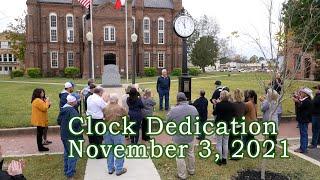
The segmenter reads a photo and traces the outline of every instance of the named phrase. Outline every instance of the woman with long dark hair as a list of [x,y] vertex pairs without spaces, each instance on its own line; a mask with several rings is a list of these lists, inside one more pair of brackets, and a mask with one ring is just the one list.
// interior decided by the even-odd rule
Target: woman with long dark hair
[[[246,135],[243,137],[244,143],[246,146],[249,142],[250,141],[255,139],[254,135],[251,134],[248,129],[249,126],[251,122],[257,121],[257,100],[258,100],[256,92],[253,90],[248,90],[244,92],[245,96],[245,115],[246,131]],[[256,146],[252,144],[250,150],[253,155],[256,152],[257,148]]]
[[49,149],[43,146],[42,137],[43,139],[44,132],[46,127],[48,127],[48,110],[51,104],[50,100],[49,99],[45,97],[45,93],[44,89],[40,88],[36,88],[33,92],[33,93],[31,101],[32,106],[31,121],[32,125],[37,127],[37,142],[38,150],[41,151],[49,151]]
[[133,129],[135,131],[136,135],[134,136],[130,136],[132,145],[133,144],[137,144],[139,140],[139,132],[143,118],[142,110],[144,107],[144,106],[140,98],[140,95],[136,88],[132,88],[129,93],[129,98],[128,96],[127,102],[129,109],[129,114],[128,112],[131,121],[135,122],[135,126],[134,124]]

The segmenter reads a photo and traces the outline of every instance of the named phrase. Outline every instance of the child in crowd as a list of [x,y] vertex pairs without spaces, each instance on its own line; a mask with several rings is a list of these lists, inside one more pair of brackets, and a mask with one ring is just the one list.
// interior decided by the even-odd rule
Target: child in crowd
[[142,139],[145,141],[149,141],[150,139],[150,135],[149,137],[146,133],[148,129],[148,124],[147,117],[149,116],[153,116],[154,107],[156,104],[157,103],[153,100],[151,91],[150,89],[146,89],[145,88],[143,97],[141,99],[144,106],[143,110],[142,108],[142,113],[144,118],[142,122]]

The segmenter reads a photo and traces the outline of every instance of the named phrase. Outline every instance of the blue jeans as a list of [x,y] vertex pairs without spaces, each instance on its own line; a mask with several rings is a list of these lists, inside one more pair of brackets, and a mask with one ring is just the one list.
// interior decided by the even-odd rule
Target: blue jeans
[[64,148],[64,157],[63,155],[64,161],[64,172],[65,176],[69,177],[73,177],[75,175],[76,171],[76,164],[78,159],[77,157],[71,158],[67,156],[69,156],[69,152],[70,144],[68,141],[69,140],[62,140],[62,141]]
[[304,154],[307,150],[308,142],[308,123],[305,123],[299,122],[300,138],[300,149]]
[[[115,171],[117,174],[121,172],[123,169],[124,162],[124,158],[117,158],[115,157],[113,151],[113,147],[109,154],[107,160],[107,167],[109,172],[113,172],[115,169]],[[105,136],[104,134],[104,140],[105,144],[116,145],[123,145],[125,140],[125,138],[124,136],[120,134],[118,135],[113,135],[108,132]],[[124,151],[123,153],[125,153]]]
[[312,142],[311,144],[316,147],[318,143],[319,136],[320,130],[320,116],[313,116],[312,119]]
[[160,108],[160,110],[163,110],[163,98],[165,98],[165,110],[169,110],[169,91],[159,91],[159,98],[160,104],[159,102]]

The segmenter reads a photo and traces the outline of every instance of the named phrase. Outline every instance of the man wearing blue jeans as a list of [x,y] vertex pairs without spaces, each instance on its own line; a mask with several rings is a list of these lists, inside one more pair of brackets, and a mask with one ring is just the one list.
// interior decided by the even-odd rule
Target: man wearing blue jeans
[[169,95],[171,82],[170,78],[167,74],[167,70],[165,69],[162,70],[162,74],[159,78],[158,76],[157,85],[157,91],[159,95],[159,99],[160,103],[159,102],[160,107],[160,111],[164,110],[163,109],[163,98],[165,98],[165,110],[168,111],[169,109]]
[[[122,120],[122,117],[127,116],[127,113],[125,109],[118,104],[118,98],[117,94],[110,94],[109,100],[109,104],[103,111],[104,117],[106,121],[107,125],[113,122],[118,122],[120,125],[120,127],[113,127],[113,132],[119,134],[112,134],[109,132],[104,135],[104,140],[105,144],[110,145],[116,146],[119,145],[124,145],[125,137],[122,133],[123,131],[123,126],[124,120]],[[124,163],[124,157],[115,157],[113,151],[110,151],[107,158],[107,164],[108,172],[110,175],[114,173],[115,172],[117,176],[119,176],[127,172],[127,169],[123,167]],[[124,156],[125,151],[121,152],[120,152],[119,156]]]
[[312,92],[312,90],[308,88],[303,88],[299,90],[299,95],[293,97],[293,101],[295,102],[296,106],[296,117],[298,122],[300,133],[300,148],[296,149],[295,152],[301,153],[305,153],[307,152],[308,142],[308,125],[312,118],[312,101],[311,101],[313,97]]
[[[75,110],[75,106],[79,103],[77,103],[77,99],[73,96],[72,95],[68,95],[66,99],[67,99],[67,104],[64,105],[61,109],[58,119],[58,123],[60,126],[60,132],[61,138],[64,148],[64,173],[68,180],[69,179],[73,179],[74,176],[76,172],[76,165],[78,158],[79,157],[69,157],[70,149],[69,150],[70,146],[69,140],[75,140],[76,142],[79,140],[83,140],[83,136],[82,135],[78,135],[78,136],[72,134],[69,130],[69,124],[70,120],[76,117],[80,117],[80,115],[76,109]],[[80,121],[74,121],[72,125],[73,129],[77,132],[81,131],[81,125]]]

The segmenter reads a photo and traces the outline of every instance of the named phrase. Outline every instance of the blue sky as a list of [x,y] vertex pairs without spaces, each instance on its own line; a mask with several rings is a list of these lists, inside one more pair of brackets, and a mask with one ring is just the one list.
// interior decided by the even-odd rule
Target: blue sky
[[[196,18],[205,14],[214,18],[220,26],[221,31],[220,36],[223,37],[229,37],[233,31],[237,31],[241,34],[239,38],[232,38],[232,42],[230,46],[234,47],[237,53],[245,55],[249,57],[254,54],[261,55],[261,54],[254,44],[247,40],[249,39],[242,34],[248,33],[256,37],[260,36],[263,40],[266,37],[268,26],[266,3],[270,0],[183,0],[184,7]],[[8,23],[12,21],[16,17],[20,16],[26,9],[26,0],[2,0],[0,10],[0,32],[6,29]],[[274,18],[276,19],[283,0],[273,0],[275,9]],[[268,43],[265,39],[261,44],[267,45]]]

